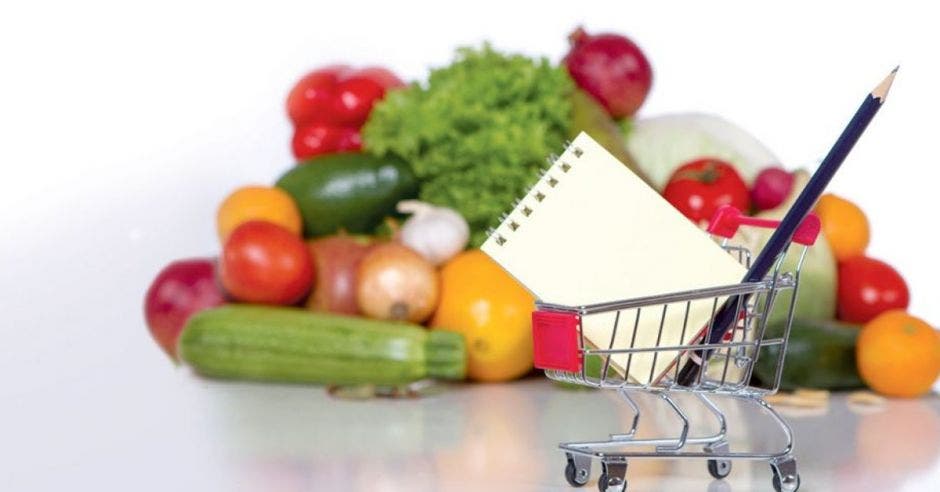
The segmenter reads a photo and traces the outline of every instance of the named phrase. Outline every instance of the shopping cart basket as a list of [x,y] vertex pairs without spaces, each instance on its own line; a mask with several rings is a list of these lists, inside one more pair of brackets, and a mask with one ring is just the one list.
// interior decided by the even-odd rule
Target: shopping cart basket
[[[625,491],[628,460],[634,458],[703,459],[712,477],[722,479],[730,473],[732,459],[767,460],[772,470],[772,481],[775,491],[795,492],[801,484],[793,454],[793,438],[791,428],[763,398],[778,390],[799,284],[799,275],[807,250],[816,240],[820,227],[819,219],[811,214],[803,222],[792,238],[798,257],[794,268],[784,269],[787,249],[776,260],[771,272],[764,280],[641,298],[570,307],[537,300],[533,320],[536,366],[542,368],[550,379],[597,388],[616,390],[633,412],[632,425],[626,432],[611,434],[607,440],[562,443],[559,447],[566,453],[565,477],[572,486],[583,486],[589,479],[592,459],[600,460],[602,471],[598,483],[601,492]],[[681,319],[688,324],[688,311],[693,302],[710,302],[713,315],[725,299],[738,299],[738,321],[720,343],[676,345],[634,346],[615,348],[618,325],[640,317],[641,310],[654,310],[660,322],[658,340],[662,340],[667,309],[685,309],[686,315],[669,319]],[[782,435],[785,446],[771,451],[732,451],[727,438],[728,420],[724,412],[713,400],[716,395],[741,402],[745,410],[766,413]],[[680,364],[675,362],[663,376],[642,382],[626,377],[613,361],[649,353],[675,359],[677,354],[702,360],[702,369],[692,384],[677,384]],[[637,433],[641,412],[631,392],[646,392],[663,400],[683,425],[677,436],[638,438]],[[716,214],[707,231],[721,239],[722,246],[749,267],[751,254],[746,247],[728,244],[741,225],[774,228],[780,222],[747,217],[732,207],[724,207]],[[679,399],[673,397],[680,393],[692,394],[696,405],[701,404],[717,422],[718,431],[709,435],[692,435],[690,421]],[[582,330],[583,320],[590,316],[605,315],[610,318],[613,313],[606,349],[596,337],[592,346]],[[752,383],[752,372],[764,348],[778,346],[776,354],[763,354],[772,358],[773,380]],[[782,335],[773,339],[764,335],[774,307],[785,314]],[[713,326],[709,323],[705,340],[709,340]]]

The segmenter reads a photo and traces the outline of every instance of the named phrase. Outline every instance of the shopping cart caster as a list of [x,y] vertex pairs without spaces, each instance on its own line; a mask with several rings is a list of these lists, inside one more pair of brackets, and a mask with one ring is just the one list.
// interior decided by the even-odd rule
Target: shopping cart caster
[[771,467],[773,474],[772,482],[775,492],[796,492],[800,486],[800,478],[796,468],[796,462],[792,457],[788,457],[781,460],[771,462]]
[[[707,467],[711,476],[716,479],[723,479],[729,475],[731,471],[732,465],[731,461],[726,459],[709,459],[707,462]],[[729,444],[725,441],[721,441],[704,446],[704,452],[716,455],[726,455],[729,451]]]
[[712,459],[707,462],[708,470],[711,476],[716,479],[724,479],[730,474],[731,468],[731,464],[730,460],[716,460]]
[[570,453],[566,453],[567,463],[565,469],[565,477],[568,483],[575,487],[580,487],[586,484],[590,476],[591,466],[591,461],[590,457],[579,455],[574,455]]
[[615,462],[602,462],[602,473],[598,480],[598,488],[600,492],[625,492],[627,489],[626,473],[627,469],[627,461],[617,461]]

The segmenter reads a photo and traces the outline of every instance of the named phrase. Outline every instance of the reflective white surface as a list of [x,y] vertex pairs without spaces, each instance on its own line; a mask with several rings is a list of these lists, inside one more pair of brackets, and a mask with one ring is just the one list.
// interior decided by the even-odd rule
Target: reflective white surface
[[[352,401],[335,399],[318,387],[209,382],[165,366],[149,383],[116,385],[80,380],[69,388],[56,389],[43,407],[16,400],[4,410],[2,490],[182,490],[268,492],[322,490],[379,491],[523,491],[572,490],[563,479],[564,456],[555,446],[561,441],[600,438],[628,426],[630,413],[612,392],[562,390],[540,377],[505,385],[457,385],[438,395],[417,399]],[[933,490],[940,477],[940,400],[934,396],[922,400],[892,401],[883,409],[860,412],[849,408],[841,397],[833,398],[827,410],[786,416],[794,427],[798,462],[804,491]],[[723,481],[711,480],[702,461],[633,460],[628,469],[629,490],[731,491],[770,490],[771,473],[765,462],[735,461],[730,477]],[[730,416],[731,449],[780,447],[780,437],[735,404],[723,405]],[[652,399],[639,400],[645,414],[640,433],[667,433],[674,428],[674,417]],[[596,462],[587,490],[594,490],[599,468]],[[40,392],[25,397],[44,397]]]

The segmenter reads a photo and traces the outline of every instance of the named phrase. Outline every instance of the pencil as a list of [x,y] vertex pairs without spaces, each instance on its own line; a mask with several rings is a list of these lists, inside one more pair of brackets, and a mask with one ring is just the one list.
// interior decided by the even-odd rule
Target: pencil
[[[778,226],[747,272],[742,282],[755,282],[763,280],[780,254],[786,251],[796,229],[813,207],[857,141],[861,136],[884,102],[899,67],[895,67],[866,97],[827,155]],[[748,296],[732,296],[727,299],[715,316],[710,331],[703,340],[707,343],[719,343],[739,318],[738,308],[747,304]],[[703,357],[701,349],[697,357],[690,357],[680,372],[676,382],[681,385],[691,386],[698,377],[702,361],[708,359],[707,354]]]

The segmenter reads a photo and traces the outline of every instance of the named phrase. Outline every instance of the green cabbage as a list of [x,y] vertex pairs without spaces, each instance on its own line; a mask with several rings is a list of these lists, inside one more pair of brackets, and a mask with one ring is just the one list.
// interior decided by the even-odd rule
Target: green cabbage
[[478,49],[460,48],[452,65],[432,70],[428,81],[425,85],[413,84],[405,89],[391,92],[373,110],[363,132],[364,145],[368,152],[381,156],[393,154],[409,162],[421,183],[420,197],[423,201],[456,209],[471,226],[471,245],[478,246],[485,240],[486,230],[497,225],[501,214],[508,211],[514,200],[522,196],[537,179],[539,170],[546,168],[546,157],[553,153],[560,153],[571,132],[573,83],[563,68],[552,65],[546,58],[533,59],[520,55],[505,55],[485,45]]

